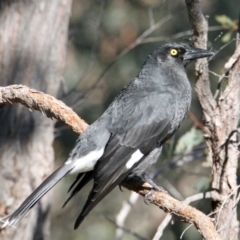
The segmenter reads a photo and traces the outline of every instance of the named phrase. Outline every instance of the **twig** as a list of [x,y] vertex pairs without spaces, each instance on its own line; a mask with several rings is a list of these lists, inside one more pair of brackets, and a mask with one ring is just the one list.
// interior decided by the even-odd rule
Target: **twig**
[[172,218],[172,215],[171,214],[167,214],[166,216],[158,227],[156,232],[152,240],[158,240],[162,237],[163,233],[163,232],[168,225]]
[[175,198],[181,201],[181,200],[185,198],[182,195],[172,183],[166,178],[162,176],[160,176],[161,187],[162,185],[163,187],[163,189],[167,189],[168,193]]
[[197,127],[202,130],[203,130],[204,126],[195,115],[190,109],[188,112],[188,116],[190,117],[194,124],[194,127],[198,128]]
[[[172,15],[170,14],[168,15],[153,25],[145,31],[131,44],[121,52],[118,55],[101,73],[96,80],[95,80],[93,85],[89,87],[86,91],[81,94],[84,95],[90,91],[98,85],[100,81],[108,71],[117,61],[118,60],[128,53],[131,50],[140,44],[141,44],[144,39],[157,29],[159,28],[168,21],[172,18]],[[73,109],[78,103],[76,100],[76,103],[73,107],[72,105]]]
[[184,234],[186,234],[184,233],[194,225],[192,224],[190,224],[190,225],[186,227],[180,236],[180,239],[182,239]]
[[[79,85],[86,77],[92,68],[94,64],[96,56],[96,48],[99,41],[98,41],[102,19],[105,4],[105,0],[101,0],[100,2],[100,6],[99,13],[97,17],[96,21],[93,25],[94,29],[93,43],[90,54],[90,58],[89,58],[87,66],[82,75],[75,85],[69,90],[65,96],[62,96],[62,100],[66,99],[68,97],[73,93],[75,92]],[[82,98],[82,94],[78,94],[77,100],[76,98],[74,101],[75,102],[79,102],[79,99]],[[72,104],[71,106],[73,107]]]
[[240,45],[239,43],[238,46],[235,51],[234,53],[225,65],[224,68],[228,70],[232,68],[235,63],[239,58],[240,54],[240,49],[239,45]]
[[149,7],[148,9],[148,13],[150,26],[151,28],[154,24],[155,23],[154,16],[153,12],[152,7]]
[[173,160],[172,160],[162,166],[161,168],[157,169],[153,175],[153,179],[155,179],[158,175],[163,173],[164,172],[168,169],[173,169],[183,165],[197,159],[201,158],[206,155],[205,154],[203,150],[205,149],[205,146],[201,146],[197,148],[193,150],[193,152],[185,154],[174,155]]
[[209,72],[209,73],[214,75],[214,76],[218,77],[218,83],[217,88],[214,95],[214,99],[216,100],[218,98],[220,91],[222,80],[225,78],[227,78],[227,76],[229,72],[230,71],[226,71],[224,74],[220,75],[215,73],[216,72],[210,71]]
[[116,227],[121,229],[125,232],[130,234],[135,237],[141,240],[148,240],[150,239],[141,236],[137,233],[125,227],[119,225],[113,220],[106,216],[102,216],[111,223],[115,225]]
[[214,58],[215,58],[215,56],[219,53],[225,48],[229,45],[234,41],[236,40],[234,38],[232,39],[228,42],[226,43],[222,46],[216,51],[215,51],[213,56],[209,57],[208,63],[209,62]]
[[159,28],[168,21],[172,18],[172,15],[170,14],[168,15],[164,18],[159,21],[153,25],[137,38],[136,41],[123,51],[118,55],[117,59],[121,58],[123,56],[138,45],[149,35],[157,29]]
[[[140,44],[150,43],[162,41],[170,41],[182,38],[187,36],[191,36],[193,34],[193,30],[188,30],[186,31],[180,32],[171,36],[167,37],[162,36],[160,37],[153,37],[145,38]],[[213,31],[217,31],[225,29],[224,28],[220,26],[210,26],[208,29],[209,32]]]
[[[158,228],[157,231],[154,236],[152,240],[159,240],[161,237],[165,228],[166,228],[170,221],[171,221],[172,217],[170,214],[168,214],[161,223]],[[189,197],[184,200],[183,202],[187,204],[204,199],[211,198],[211,192],[207,192],[205,193],[199,193]],[[183,235],[182,233],[181,237]]]
[[[216,222],[215,226],[216,224],[216,228],[218,227],[219,221],[221,214],[222,209],[223,209],[225,204],[226,204],[230,197],[232,197],[238,189],[239,189],[240,185],[238,185],[224,200],[222,203],[221,207],[219,208],[219,212]],[[221,230],[217,229],[218,232]],[[220,229],[222,229],[221,227]]]
[[[130,196],[128,201],[124,201],[121,209],[116,217],[116,225],[119,226],[124,227],[124,223],[133,206],[137,201],[139,197],[139,195],[134,192],[131,192]],[[123,233],[123,229],[118,227],[116,233],[116,240],[120,240],[122,237]]]
[[237,35],[237,39],[236,44],[239,45],[240,43],[240,12],[239,10],[238,21],[238,26]]

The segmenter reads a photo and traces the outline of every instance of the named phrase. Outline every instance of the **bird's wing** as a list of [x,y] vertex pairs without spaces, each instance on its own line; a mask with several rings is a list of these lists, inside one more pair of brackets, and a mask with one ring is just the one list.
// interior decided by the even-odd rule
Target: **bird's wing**
[[[168,135],[170,130],[173,113],[167,109],[163,103],[163,100],[167,102],[172,101],[169,97],[165,96],[166,98],[162,99],[158,95],[158,100],[153,94],[152,99],[146,99],[133,106],[130,101],[129,103],[125,102],[125,108],[118,117],[118,121],[122,121],[123,124],[130,124],[123,127],[117,124],[119,123],[113,121],[109,127],[109,130],[112,134],[106,146],[104,153],[95,166],[94,171],[94,184],[82,211],[76,221],[74,228],[76,229],[81,223],[87,214],[118,184],[123,181],[132,169],[134,167],[139,163],[156,147],[157,141],[163,141]],[[156,101],[156,104],[162,103],[155,107],[151,107],[151,101]],[[131,107],[134,109],[130,115],[126,109]],[[126,104],[132,105],[127,107]]]
[[126,94],[125,92],[124,98],[119,101],[115,101],[116,105],[111,112],[111,122],[109,125],[108,129],[111,133],[115,134],[118,139],[120,144],[129,147],[136,148],[142,145],[146,142],[155,137],[158,136],[158,141],[163,141],[166,136],[164,131],[168,131],[170,133],[174,130],[175,126],[171,126],[174,119],[175,114],[176,98],[172,93],[166,91],[160,92],[161,91],[146,94],[146,95],[135,93],[136,92]]

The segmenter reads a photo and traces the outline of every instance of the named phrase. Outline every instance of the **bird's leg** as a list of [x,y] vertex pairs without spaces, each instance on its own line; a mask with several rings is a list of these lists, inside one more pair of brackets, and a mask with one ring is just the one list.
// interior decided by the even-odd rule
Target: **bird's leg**
[[159,186],[155,183],[153,181],[145,172],[143,175],[143,180],[150,184],[152,187],[152,188],[144,197],[144,202],[147,204],[149,204],[149,198],[155,191],[159,191],[166,192],[163,188]]
[[149,198],[155,191],[156,190],[152,189],[146,194],[145,193],[144,200],[145,204],[149,205],[150,204],[149,199]]
[[163,188],[159,186],[155,183],[153,181],[145,172],[143,175],[143,180],[150,184],[153,188],[155,191],[162,191],[166,192]]

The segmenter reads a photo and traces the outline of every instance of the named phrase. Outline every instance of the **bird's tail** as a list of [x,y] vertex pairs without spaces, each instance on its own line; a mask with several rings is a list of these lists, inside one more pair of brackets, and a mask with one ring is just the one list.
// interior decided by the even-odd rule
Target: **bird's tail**
[[2,219],[4,223],[0,228],[4,228],[9,226],[13,226],[19,221],[26,215],[27,215],[30,210],[47,192],[65,176],[72,169],[71,164],[64,164],[61,166],[52,174],[34,191],[21,205],[16,211],[9,215],[6,219]]

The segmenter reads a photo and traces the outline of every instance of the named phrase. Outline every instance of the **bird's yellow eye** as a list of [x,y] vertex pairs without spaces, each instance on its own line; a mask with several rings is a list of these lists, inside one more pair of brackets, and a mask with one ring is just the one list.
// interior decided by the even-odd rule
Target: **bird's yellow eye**
[[170,51],[170,54],[173,56],[177,56],[178,54],[178,50],[174,48],[173,47]]

